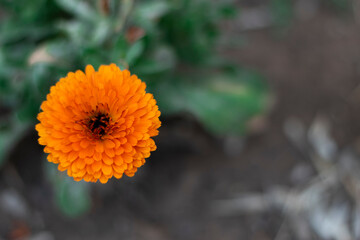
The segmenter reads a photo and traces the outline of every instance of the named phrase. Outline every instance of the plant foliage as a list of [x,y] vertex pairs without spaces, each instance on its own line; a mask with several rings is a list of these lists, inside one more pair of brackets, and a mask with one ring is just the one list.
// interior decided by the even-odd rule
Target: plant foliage
[[[211,132],[218,135],[235,134],[243,134],[246,129],[246,122],[263,111],[266,103],[267,91],[261,76],[252,72],[233,66],[216,54],[216,44],[220,31],[219,24],[221,20],[235,15],[234,6],[228,1],[188,0],[145,0],[141,1],[125,0],[100,0],[96,1],[76,0],[0,0],[0,126],[0,144],[11,136],[12,142],[20,138],[29,124],[33,126],[41,104],[52,85],[68,72],[83,68],[90,63],[96,68],[102,64],[116,63],[122,68],[128,68],[147,83],[149,91],[154,93],[164,117],[185,112],[192,114]],[[10,144],[1,144],[0,149],[0,162],[4,160]],[[67,184],[60,184],[61,178],[55,180],[57,188],[66,193]],[[70,198],[61,195],[62,202]]]

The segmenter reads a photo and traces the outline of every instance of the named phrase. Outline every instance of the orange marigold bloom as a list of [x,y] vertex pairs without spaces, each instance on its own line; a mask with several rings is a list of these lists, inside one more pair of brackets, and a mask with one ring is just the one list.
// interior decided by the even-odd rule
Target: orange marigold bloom
[[65,78],[61,78],[59,82],[51,88],[46,100],[41,105],[42,110],[37,117],[40,123],[35,126],[40,136],[39,143],[45,145],[44,152],[48,153],[48,161],[57,164],[60,171],[65,171],[77,181],[83,180],[95,182],[99,179],[101,183],[105,183],[113,176],[119,179],[125,174],[131,178],[139,168],[156,148],[155,142],[151,137],[158,135],[158,129],[161,124],[159,120],[160,112],[153,95],[145,92],[146,84],[135,75],[131,75],[128,70],[121,70],[114,64],[109,65],[102,65],[97,72],[90,64],[86,68],[85,73],[79,70],[74,73],[70,72]]

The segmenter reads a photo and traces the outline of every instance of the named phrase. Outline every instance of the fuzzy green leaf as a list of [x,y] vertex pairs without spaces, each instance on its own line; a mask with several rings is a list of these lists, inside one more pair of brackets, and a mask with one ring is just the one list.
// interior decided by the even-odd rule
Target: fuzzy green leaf
[[72,178],[68,177],[65,173],[60,173],[56,168],[57,165],[51,163],[47,163],[45,168],[47,176],[54,188],[55,196],[55,201],[60,210],[66,215],[70,217],[77,217],[87,212],[91,205],[91,201],[89,184],[85,182],[75,182]]
[[200,85],[195,85],[190,82],[178,81],[171,84],[167,82],[155,93],[161,110],[166,114],[174,114],[184,112],[190,112],[202,122],[207,129],[216,134],[243,134],[246,129],[246,123],[253,117],[265,110],[268,98],[266,87],[262,84],[262,79],[259,75],[246,71],[242,71],[236,75],[224,74],[206,78],[208,79]]

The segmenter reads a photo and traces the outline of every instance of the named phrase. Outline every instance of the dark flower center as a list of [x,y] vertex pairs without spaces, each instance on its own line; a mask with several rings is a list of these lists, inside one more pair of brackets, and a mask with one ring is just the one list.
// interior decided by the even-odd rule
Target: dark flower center
[[95,136],[100,138],[100,137],[104,136],[106,132],[106,128],[108,127],[110,121],[110,117],[106,114],[102,113],[98,113],[97,115],[93,116],[89,119],[88,126],[91,131]]

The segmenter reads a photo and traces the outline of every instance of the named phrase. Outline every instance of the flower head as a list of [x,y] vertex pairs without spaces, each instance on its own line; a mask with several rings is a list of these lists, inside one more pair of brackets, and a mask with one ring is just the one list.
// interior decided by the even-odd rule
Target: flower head
[[77,181],[81,180],[106,183],[113,176],[120,179],[125,174],[130,177],[134,175],[137,170],[156,148],[155,142],[151,137],[158,135],[158,129],[161,124],[159,120],[160,113],[152,94],[145,92],[146,84],[135,75],[131,75],[128,70],[121,70],[114,64],[109,65],[101,65],[97,72],[90,64],[86,68],[85,73],[79,70],[74,73],[70,72],[65,78],[61,78],[57,84],[51,88],[46,100],[41,105],[42,110],[37,117],[40,123],[35,126],[40,136],[39,143],[45,146],[44,150],[48,155],[48,161],[57,164],[60,171],[65,171]]

